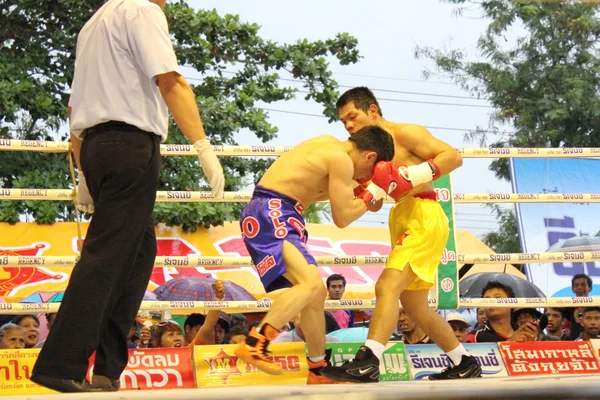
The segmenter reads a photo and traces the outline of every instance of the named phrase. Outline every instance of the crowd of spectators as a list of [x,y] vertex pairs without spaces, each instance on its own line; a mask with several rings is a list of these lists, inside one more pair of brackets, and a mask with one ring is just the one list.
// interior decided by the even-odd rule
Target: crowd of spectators
[[[471,323],[460,313],[454,312],[446,314],[446,320],[452,328],[458,340],[463,343],[514,341],[542,341],[563,340],[580,341],[600,337],[600,307],[574,308],[547,308],[542,311],[532,308],[511,309],[504,307],[476,309],[476,320]],[[244,314],[228,314],[212,309],[205,314],[195,313],[187,316],[183,325],[172,319],[157,321],[133,321],[127,340],[129,348],[188,347],[196,345],[225,344],[237,344],[247,336],[251,327],[258,323],[258,319],[250,323]],[[44,342],[40,336],[40,318],[35,315],[19,315],[0,327],[0,349],[14,349],[42,347]],[[422,344],[433,342],[401,308],[396,330],[391,339],[409,344]],[[337,330],[354,327],[355,311],[343,310],[325,311],[326,330],[328,334]],[[302,325],[300,313],[286,327],[273,342],[284,342],[305,341],[303,330],[311,328]],[[514,298],[515,294],[512,288],[499,282],[489,281],[481,293],[481,298]],[[326,284],[330,299],[339,301],[345,294],[346,280],[342,275],[334,274],[328,278]],[[572,278],[572,291],[576,297],[589,296],[593,283],[591,277],[579,273]],[[224,298],[224,283],[218,280],[213,286],[216,301]],[[45,314],[43,319],[49,332],[52,327],[55,314]],[[326,342],[340,341],[335,336],[327,335]]]

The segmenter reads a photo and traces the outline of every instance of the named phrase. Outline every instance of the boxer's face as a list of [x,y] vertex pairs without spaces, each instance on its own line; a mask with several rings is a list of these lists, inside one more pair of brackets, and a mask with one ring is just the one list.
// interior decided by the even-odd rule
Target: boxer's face
[[353,101],[337,109],[341,121],[350,135],[352,135],[364,127],[377,124],[378,111],[376,105],[372,104],[367,112],[357,108],[356,107]]

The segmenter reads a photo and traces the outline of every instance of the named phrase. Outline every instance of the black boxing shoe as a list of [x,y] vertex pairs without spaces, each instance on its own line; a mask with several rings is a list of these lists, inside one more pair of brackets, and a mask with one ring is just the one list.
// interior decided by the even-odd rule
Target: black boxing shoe
[[371,349],[365,346],[361,346],[353,360],[347,361],[339,367],[330,366],[325,368],[321,368],[320,373],[327,378],[337,381],[342,382],[369,383],[378,383],[380,374],[379,367],[380,361],[374,354]]
[[441,373],[433,374],[429,376],[429,380],[440,380],[457,379],[476,378],[481,377],[482,371],[480,366],[475,357],[466,355],[463,355],[460,364],[444,369]]
[[98,392],[103,391],[99,388],[94,388],[85,380],[79,381],[68,379],[57,378],[45,375],[33,374],[30,379],[33,382],[45,387],[59,392],[66,393],[89,392]]

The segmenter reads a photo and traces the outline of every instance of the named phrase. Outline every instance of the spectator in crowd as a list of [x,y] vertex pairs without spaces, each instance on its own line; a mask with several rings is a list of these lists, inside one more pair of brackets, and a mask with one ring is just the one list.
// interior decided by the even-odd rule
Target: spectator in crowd
[[[341,274],[332,274],[327,278],[326,283],[328,294],[328,298],[331,300],[341,300],[345,292],[346,280]],[[352,310],[329,310],[328,312],[334,317],[340,329],[349,328],[354,326],[354,320],[355,312]]]
[[[578,314],[583,312],[581,309],[573,308],[568,308],[564,318],[567,318],[569,322],[568,326],[569,334],[562,340],[576,340],[581,334],[583,330]],[[588,297],[592,289],[593,285],[591,277],[582,273],[574,275],[571,281],[572,283],[572,291],[576,297]]]
[[[271,343],[294,342],[305,342],[305,336],[303,330],[301,326],[301,315],[299,312],[291,323],[292,329],[288,331],[280,333]],[[337,337],[326,335],[324,340],[328,343],[341,341]]]
[[[474,342],[490,342],[513,341],[533,341],[536,339],[538,332],[537,326],[529,322],[524,323],[521,327],[517,328],[512,324],[511,315],[511,309],[504,307],[499,307],[495,308],[490,308],[486,309],[487,323],[474,334]],[[489,281],[482,291],[482,298],[515,298],[514,290],[508,286],[496,281]]]
[[400,309],[398,320],[397,327],[398,336],[392,336],[392,340],[400,340],[407,344],[422,344],[433,343],[429,336],[424,333],[408,315],[401,307]]
[[588,297],[592,289],[593,283],[591,277],[585,274],[581,273],[582,274],[577,274],[573,276],[572,281],[572,290],[576,297]]
[[15,324],[20,326],[24,331],[25,343],[25,348],[31,348],[35,347],[38,343],[40,334],[39,325],[39,320],[37,316],[33,315],[22,315],[14,318],[12,322]]
[[547,325],[545,331],[547,335],[554,336],[561,340],[563,339],[563,336],[565,336],[563,328],[562,329],[565,319],[563,314],[565,309],[557,308],[547,308],[544,313],[547,319]]
[[247,328],[245,328],[238,326],[233,326],[230,331],[227,337],[226,342],[229,344],[238,344],[242,342],[248,336],[249,332]]
[[[185,331],[185,345],[191,348],[196,345],[222,344],[216,342],[217,336],[217,324],[222,315],[227,315],[217,310],[209,310],[206,316],[195,314],[190,315],[184,323],[184,327],[186,324],[191,327]],[[215,295],[215,300],[222,301],[225,297],[225,287],[223,281],[217,280],[212,284],[212,288]]]
[[241,314],[233,314],[231,317],[231,328],[239,327],[244,329],[248,329],[247,317],[245,315]]
[[486,310],[482,308],[478,308],[476,309],[477,313],[477,317],[476,324],[474,328],[474,330],[476,330],[484,327],[487,322],[487,319]]
[[23,329],[18,325],[13,323],[6,323],[0,327],[0,349],[21,349],[25,348],[25,333]]
[[225,313],[221,312],[218,319],[216,324],[214,327],[214,338],[215,344],[225,344],[225,338],[228,333],[230,329],[230,322],[231,320],[229,315]]
[[560,340],[558,337],[544,334],[544,330],[548,323],[547,317],[536,309],[532,308],[522,308],[514,311],[512,316],[513,320],[513,324],[518,328],[524,325],[524,324],[531,323],[537,327],[538,333],[535,339],[537,341],[553,341]]
[[[48,333],[49,333],[54,323],[56,315],[56,313],[47,313],[49,314],[45,314],[46,320],[46,325]],[[44,339],[43,341],[39,341],[34,347],[36,348],[40,348],[44,345],[45,341]]]
[[205,315],[197,313],[192,314],[188,315],[184,323],[184,337],[186,346],[190,344],[200,329],[205,323],[206,319]]
[[184,340],[181,326],[176,321],[170,320],[161,321],[155,326],[149,348],[174,347],[180,347],[184,346]]
[[599,338],[600,330],[600,307],[589,307],[584,309],[582,313],[583,315],[581,321],[583,331],[577,339],[574,340],[578,341],[586,341],[592,339]]
[[446,315],[446,320],[449,324],[453,330],[455,336],[460,343],[466,343],[467,338],[468,330],[471,326],[467,321],[464,316],[457,312],[453,312]]
[[476,321],[475,326],[471,329],[467,335],[466,342],[469,343],[475,343],[475,333],[480,329],[484,328],[487,322],[487,317],[485,308],[476,308]]

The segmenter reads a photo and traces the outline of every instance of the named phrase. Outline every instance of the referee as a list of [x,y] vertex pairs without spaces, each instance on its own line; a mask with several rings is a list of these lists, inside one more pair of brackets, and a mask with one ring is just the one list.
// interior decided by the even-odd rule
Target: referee
[[[72,146],[79,172],[77,205],[80,210],[94,213],[81,253],[81,258],[74,269],[54,325],[34,367],[31,380],[45,387],[62,392],[80,392],[118,390],[120,376],[128,361],[127,335],[138,311],[151,274],[156,254],[156,240],[152,215],[159,181],[160,159],[160,143],[167,138],[168,114],[170,110],[179,128],[197,150],[202,170],[210,184],[213,196],[222,196],[224,188],[223,170],[205,134],[194,94],[180,72],[169,35],[167,21],[162,9],[167,0],[108,0],[85,24],[78,37],[74,77],[68,106]],[[85,380],[89,358],[95,351],[94,378],[91,383]]]

